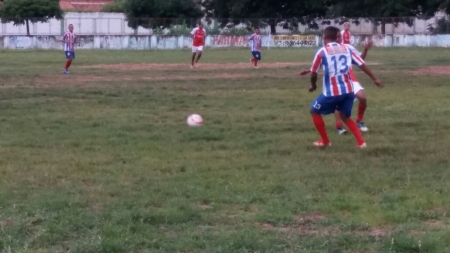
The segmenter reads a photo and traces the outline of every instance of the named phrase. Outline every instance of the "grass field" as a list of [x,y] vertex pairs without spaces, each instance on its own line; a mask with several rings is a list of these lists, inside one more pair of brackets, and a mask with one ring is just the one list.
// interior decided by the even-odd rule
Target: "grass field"
[[[357,151],[352,135],[338,136],[335,132],[331,115],[325,120],[334,147],[324,150],[312,148],[311,143],[319,139],[310,118],[309,105],[317,94],[308,93],[309,81],[294,74],[310,65],[315,49],[283,49],[264,51],[260,70],[250,69],[248,50],[206,50],[200,69],[189,70],[189,51],[78,51],[69,76],[61,75],[65,57],[61,51],[0,51],[0,252],[203,252],[207,253],[224,252],[387,252],[391,253],[450,252],[450,98],[450,49],[374,49],[369,54],[367,62],[386,86],[379,90],[360,72],[356,73],[368,94],[368,108],[365,121],[371,131],[365,135],[369,148]],[[205,126],[193,129],[186,126],[185,119],[192,112],[204,116]]]

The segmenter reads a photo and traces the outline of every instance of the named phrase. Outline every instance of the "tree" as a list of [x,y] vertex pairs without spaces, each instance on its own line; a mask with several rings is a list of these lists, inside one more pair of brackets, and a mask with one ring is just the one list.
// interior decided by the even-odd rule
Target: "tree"
[[62,19],[62,11],[60,8],[58,0],[5,0],[3,4],[0,8],[0,16],[2,23],[12,22],[16,25],[21,25],[26,24],[27,31],[27,35],[30,36],[29,26],[29,22],[34,23],[41,22],[43,23],[48,22],[49,19],[53,18]]
[[381,25],[382,34],[385,34],[385,25],[389,23],[397,24],[400,23],[405,23],[412,27],[415,18],[425,18],[434,15],[440,8],[444,8],[448,4],[449,0],[369,0],[332,0],[330,4],[331,7],[328,11],[328,15],[334,17],[348,17],[355,18],[362,17],[372,19],[376,25]]
[[[176,22],[181,20],[182,21],[186,19],[198,19],[203,17],[203,13],[199,5],[191,0],[128,0],[124,2],[124,8],[128,23],[128,26],[135,29],[140,26],[147,28],[153,28],[162,26],[167,27]],[[194,24],[189,25],[195,25],[195,21]]]
[[116,0],[112,3],[108,4],[103,7],[101,11],[104,12],[110,12],[123,13],[125,12],[124,3],[125,5],[125,0]]
[[315,22],[315,18],[324,16],[328,7],[324,0],[238,0],[204,0],[202,4],[205,8],[207,17],[225,19],[225,22],[222,22],[222,26],[226,25],[230,20],[236,24],[248,21],[253,26],[270,25],[272,33],[275,33],[275,29],[277,25],[282,25],[284,28],[293,29],[297,28],[298,22],[311,28],[317,27],[317,23]]

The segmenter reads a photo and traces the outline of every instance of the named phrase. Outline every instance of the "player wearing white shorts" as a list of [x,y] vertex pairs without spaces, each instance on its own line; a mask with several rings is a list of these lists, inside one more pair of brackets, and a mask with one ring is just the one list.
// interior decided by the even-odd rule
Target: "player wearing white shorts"
[[206,32],[201,22],[199,22],[197,27],[192,30],[190,35],[193,41],[192,48],[192,55],[191,68],[196,67],[198,67],[198,62],[200,59],[202,55],[203,49],[205,44]]
[[[356,121],[357,125],[361,132],[365,132],[369,131],[369,130],[363,121],[364,116],[367,106],[367,98],[364,89],[355,76],[353,69],[350,72],[351,78],[353,82],[354,91],[355,95],[355,100],[359,100],[358,106],[358,110],[357,117]],[[364,60],[366,57],[369,50],[372,46],[372,41],[365,44],[364,50],[361,54],[356,48],[349,44],[344,43],[350,50],[354,52],[358,55]],[[339,114],[335,112],[336,126],[337,132],[341,135],[347,132],[343,126]],[[338,40],[342,41],[342,38],[339,38],[343,33],[338,33]]]

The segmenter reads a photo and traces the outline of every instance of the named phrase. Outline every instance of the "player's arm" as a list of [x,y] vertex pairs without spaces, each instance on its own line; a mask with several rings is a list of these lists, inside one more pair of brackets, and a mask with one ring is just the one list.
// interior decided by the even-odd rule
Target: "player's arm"
[[317,81],[318,77],[317,73],[320,68],[322,64],[322,50],[319,50],[316,54],[314,60],[313,59],[313,64],[310,70],[311,75],[310,80],[311,85],[310,86],[309,91],[312,92],[316,90],[317,88]]
[[375,76],[373,73],[365,63],[363,59],[362,59],[353,52],[352,54],[351,52],[352,60],[353,64],[357,65],[363,72],[371,78],[378,87],[382,88],[383,86],[381,81],[377,78]]
[[206,40],[206,31],[204,30],[203,44],[203,46],[205,46]]
[[312,72],[311,71],[311,70],[304,70],[300,72],[299,75],[304,76],[302,75],[306,75]]
[[74,35],[74,43],[75,45],[78,41],[78,36],[76,35]]
[[64,43],[68,43],[69,42],[66,38],[68,37],[66,36],[68,35],[64,34],[62,39],[61,42]]
[[368,52],[373,45],[373,42],[370,41],[365,44],[364,49],[360,57],[361,57],[364,61],[367,56]]
[[309,90],[311,92],[315,91],[317,88],[317,81],[318,77],[317,73],[311,73],[311,76],[310,80],[311,84]]

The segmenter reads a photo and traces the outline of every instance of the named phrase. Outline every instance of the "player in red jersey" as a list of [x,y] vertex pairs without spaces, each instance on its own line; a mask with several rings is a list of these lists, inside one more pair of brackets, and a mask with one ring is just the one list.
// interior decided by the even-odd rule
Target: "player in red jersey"
[[348,127],[357,140],[357,148],[364,148],[367,146],[356,124],[350,117],[355,96],[354,93],[352,80],[349,74],[353,63],[362,69],[379,87],[383,87],[381,81],[376,78],[361,58],[348,47],[337,42],[338,38],[339,29],[335,27],[327,27],[324,31],[323,36],[325,46],[318,50],[314,58],[313,64],[311,68],[311,85],[309,91],[312,92],[317,89],[317,73],[321,66],[324,70],[323,85],[323,93],[319,95],[311,105],[310,110],[314,124],[321,137],[321,140],[313,143],[315,147],[327,147],[331,145],[330,141],[328,137],[322,115],[330,114],[338,110],[342,120]]
[[344,30],[343,30],[340,32],[341,38],[339,41],[342,43],[340,44],[346,44],[350,45],[351,43],[351,34],[349,30],[350,28],[350,24],[349,22],[345,22],[344,25]]
[[194,28],[191,32],[191,37],[193,41],[192,50],[192,55],[191,68],[198,67],[198,62],[200,59],[202,55],[203,49],[205,44],[206,32],[201,22],[198,22],[198,27]]
[[75,57],[75,51],[74,53],[75,45],[77,42],[77,35],[73,32],[74,28],[74,27],[71,23],[68,27],[68,31],[64,34],[62,39],[62,43],[64,43],[64,50],[67,61],[64,70],[63,74],[69,74],[68,70],[72,62]]

